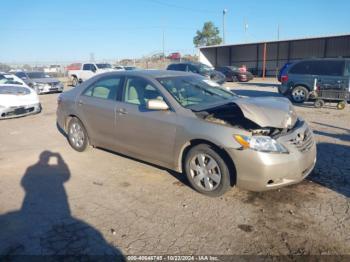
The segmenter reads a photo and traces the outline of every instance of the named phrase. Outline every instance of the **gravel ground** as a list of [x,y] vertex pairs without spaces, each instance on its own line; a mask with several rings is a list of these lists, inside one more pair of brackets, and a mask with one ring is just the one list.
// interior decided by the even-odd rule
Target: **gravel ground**
[[[57,94],[40,96],[44,108],[41,114],[16,119],[0,121],[0,255],[25,254],[146,254],[249,255],[350,254],[350,134],[349,107],[342,111],[335,110],[334,105],[321,109],[314,109],[311,103],[296,107],[298,112],[309,122],[315,133],[318,144],[318,161],[315,169],[308,179],[298,185],[263,193],[254,193],[234,188],[221,198],[209,198],[197,193],[190,188],[182,175],[169,171],[113,153],[98,149],[92,149],[85,153],[78,153],[72,150],[65,139],[58,131],[55,124],[55,113]],[[240,95],[253,96],[278,96],[274,81],[256,80],[245,84],[233,83],[227,84]]]

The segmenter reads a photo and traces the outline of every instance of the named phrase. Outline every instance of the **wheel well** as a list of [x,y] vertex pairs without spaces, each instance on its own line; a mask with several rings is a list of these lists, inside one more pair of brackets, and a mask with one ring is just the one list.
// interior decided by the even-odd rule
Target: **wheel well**
[[71,114],[67,116],[65,122],[65,130],[67,133],[68,125],[69,123],[72,118],[75,118],[79,120],[83,126],[87,134],[88,138],[88,142],[91,146],[91,142],[89,134],[85,126],[85,125],[78,116]]
[[223,159],[227,165],[230,173],[231,181],[231,186],[234,186],[236,183],[236,170],[235,165],[232,159],[229,155],[226,150],[207,140],[201,139],[194,139],[189,142],[189,143],[184,149],[182,153],[181,160],[181,171],[185,171],[184,164],[187,155],[191,148],[198,145],[202,144],[206,144],[212,147]]
[[295,84],[292,86],[292,90],[295,88],[300,86],[305,88],[309,91],[311,91],[311,90],[307,85],[303,84]]

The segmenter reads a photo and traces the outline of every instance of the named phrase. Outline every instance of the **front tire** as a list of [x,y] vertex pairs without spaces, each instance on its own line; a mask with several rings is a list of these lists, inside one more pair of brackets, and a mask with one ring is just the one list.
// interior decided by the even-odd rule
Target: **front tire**
[[296,103],[303,103],[309,99],[309,93],[308,89],[303,86],[297,86],[293,88],[291,94],[292,101]]
[[191,148],[187,155],[185,159],[185,170],[187,178],[192,187],[197,191],[205,195],[213,197],[221,196],[227,191],[230,186],[230,172],[228,167],[226,163],[220,153],[213,147],[209,145],[205,144],[201,144]]
[[67,135],[69,143],[73,149],[79,152],[83,152],[87,149],[89,144],[88,137],[87,133],[85,128],[79,119],[75,118],[72,118],[69,123],[68,126],[68,130]]

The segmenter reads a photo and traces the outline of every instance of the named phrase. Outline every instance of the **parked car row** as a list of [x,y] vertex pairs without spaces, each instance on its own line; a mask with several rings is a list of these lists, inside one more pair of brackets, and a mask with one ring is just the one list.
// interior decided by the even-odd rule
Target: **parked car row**
[[205,76],[219,84],[223,84],[225,81],[232,82],[247,82],[253,79],[253,75],[249,72],[243,67],[229,66],[225,66],[213,68],[201,63],[187,62],[180,63],[170,64],[167,68],[167,70],[183,71],[188,72],[196,73]]
[[64,87],[63,83],[44,72],[31,72],[19,71],[14,74],[21,79],[31,88],[38,94],[43,94],[57,92],[63,92]]

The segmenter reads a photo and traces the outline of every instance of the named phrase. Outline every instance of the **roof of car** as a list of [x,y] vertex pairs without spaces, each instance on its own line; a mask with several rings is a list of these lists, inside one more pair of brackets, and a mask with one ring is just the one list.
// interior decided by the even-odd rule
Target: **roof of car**
[[111,72],[107,74],[123,74],[135,76],[141,76],[155,78],[162,78],[180,76],[185,76],[194,75],[191,73],[179,71],[165,70],[136,70],[134,71],[121,71]]

